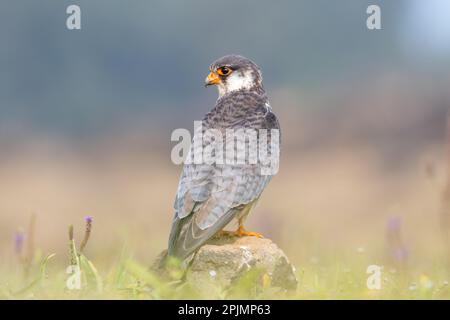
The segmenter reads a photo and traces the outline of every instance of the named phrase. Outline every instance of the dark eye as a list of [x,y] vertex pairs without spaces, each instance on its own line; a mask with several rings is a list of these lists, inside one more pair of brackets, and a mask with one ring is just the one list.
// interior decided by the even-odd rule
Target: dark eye
[[227,67],[221,67],[217,69],[217,73],[220,75],[225,76],[229,75],[232,71],[231,68]]

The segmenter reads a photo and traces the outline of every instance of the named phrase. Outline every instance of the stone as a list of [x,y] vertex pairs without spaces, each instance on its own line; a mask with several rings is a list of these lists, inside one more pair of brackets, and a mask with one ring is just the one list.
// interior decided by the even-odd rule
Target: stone
[[[269,239],[265,238],[251,237],[238,237],[226,235],[212,239],[206,244],[199,249],[190,262],[185,275],[185,280],[192,286],[204,292],[231,288],[233,284],[238,283],[247,277],[251,283],[249,285],[253,289],[258,290],[266,288],[275,288],[287,292],[295,291],[297,286],[297,280],[295,274],[295,269],[283,251],[273,242]],[[159,266],[159,261],[154,264]]]

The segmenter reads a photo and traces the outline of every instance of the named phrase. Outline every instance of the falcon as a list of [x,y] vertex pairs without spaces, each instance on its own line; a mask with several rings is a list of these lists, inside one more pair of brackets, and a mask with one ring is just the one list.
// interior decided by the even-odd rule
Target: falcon
[[[211,238],[220,232],[231,232],[222,230],[231,222],[237,220],[238,229],[230,233],[236,236],[250,236],[263,237],[259,233],[247,231],[243,224],[248,214],[255,205],[261,194],[275,173],[264,173],[262,162],[238,161],[234,163],[194,163],[185,161],[179,182],[174,204],[175,211],[168,243],[168,255],[183,260],[189,257]],[[236,55],[227,55],[217,60],[210,65],[210,72],[205,80],[205,86],[217,85],[219,97],[213,109],[205,115],[202,121],[201,132],[195,131],[194,138],[188,157],[197,152],[201,152],[192,147],[195,143],[195,137],[209,129],[214,129],[220,132],[229,132],[226,130],[252,129],[258,132],[257,139],[261,139],[259,132],[267,131],[266,140],[270,143],[275,139],[279,139],[279,134],[274,136],[273,132],[279,132],[279,123],[270,105],[262,83],[262,74],[260,68],[252,61],[242,56]],[[202,148],[212,143],[203,141]],[[249,152],[245,151],[244,155],[248,157]],[[230,140],[228,136],[224,140]]]

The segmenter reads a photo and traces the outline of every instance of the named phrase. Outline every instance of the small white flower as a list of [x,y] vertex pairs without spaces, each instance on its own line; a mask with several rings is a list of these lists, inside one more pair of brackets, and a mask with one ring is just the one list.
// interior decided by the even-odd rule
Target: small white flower
[[430,281],[427,281],[424,283],[424,287],[428,289],[429,289],[433,288],[434,284],[433,281],[429,280]]
[[417,284],[415,283],[411,283],[409,287],[408,286],[408,290],[413,291],[415,291],[417,288]]

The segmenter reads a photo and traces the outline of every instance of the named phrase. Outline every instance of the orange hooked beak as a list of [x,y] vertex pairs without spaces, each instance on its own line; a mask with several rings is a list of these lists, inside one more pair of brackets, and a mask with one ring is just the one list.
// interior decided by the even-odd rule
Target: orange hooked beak
[[218,84],[221,80],[217,73],[216,73],[213,71],[211,71],[208,75],[205,80],[205,87],[212,85]]

